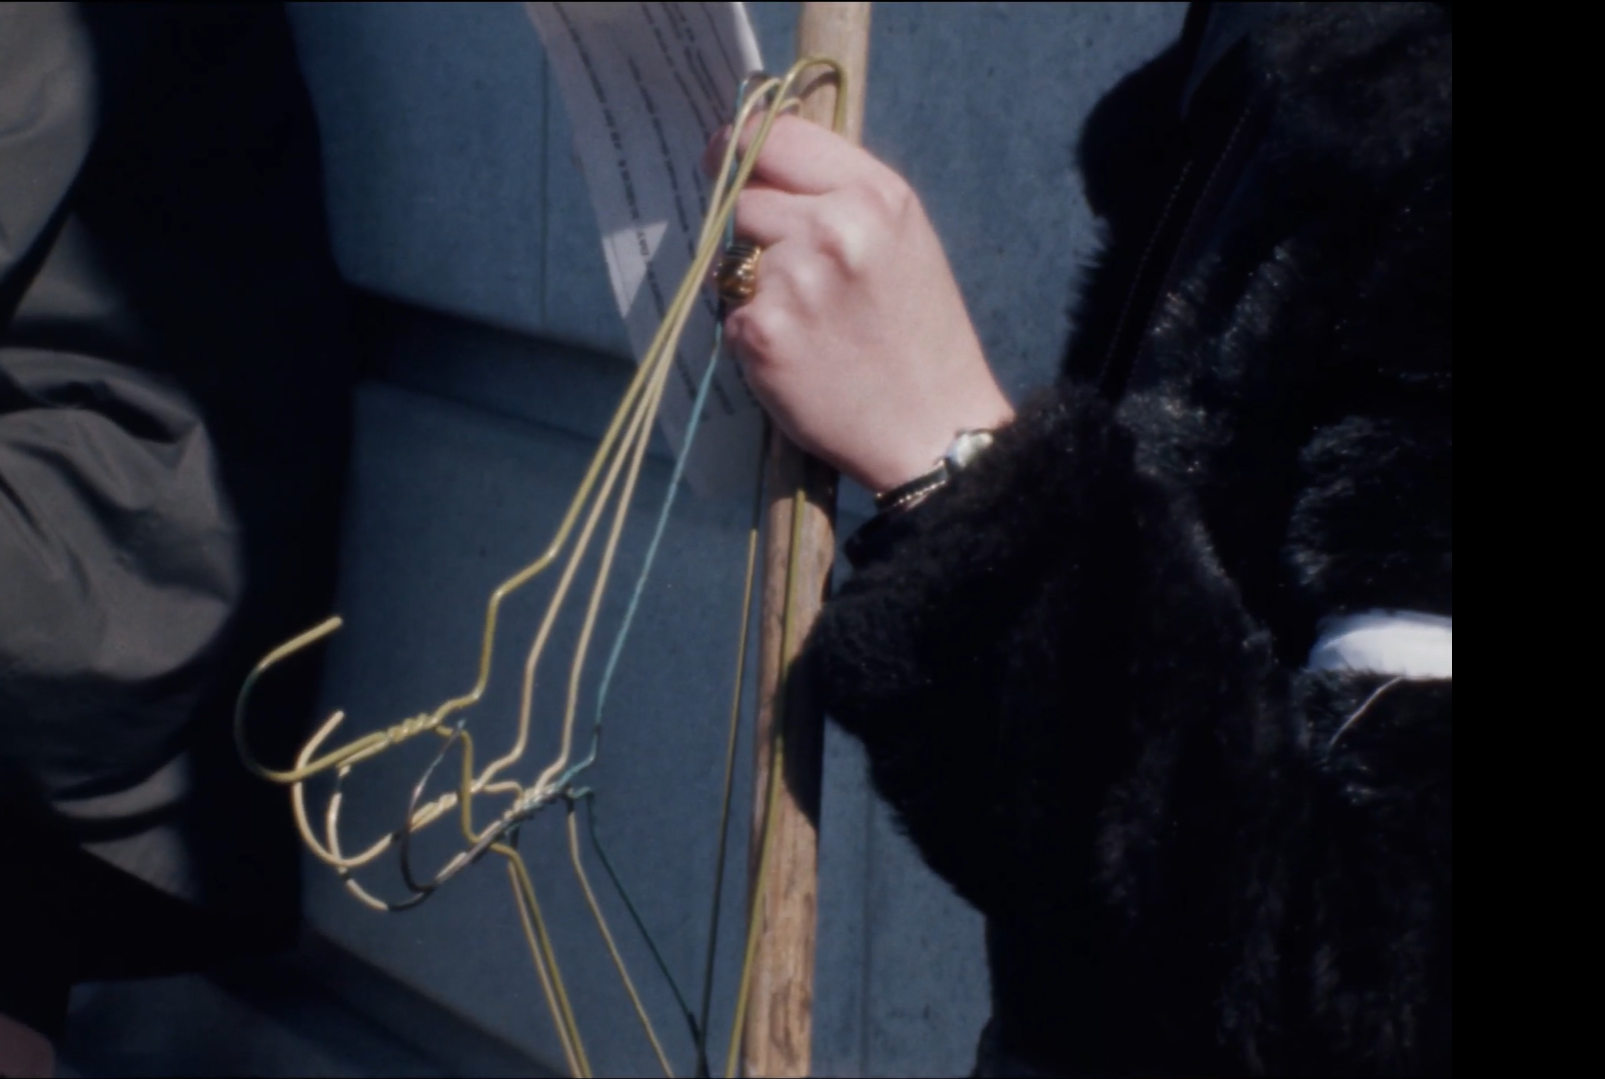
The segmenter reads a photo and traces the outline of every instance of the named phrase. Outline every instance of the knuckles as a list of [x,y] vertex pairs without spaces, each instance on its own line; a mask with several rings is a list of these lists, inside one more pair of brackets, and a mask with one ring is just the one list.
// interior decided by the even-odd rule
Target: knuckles
[[757,388],[763,388],[782,376],[803,338],[824,319],[826,324],[910,242],[909,237],[923,226],[923,209],[913,188],[892,169],[881,167],[818,197],[782,195],[760,190],[744,192],[737,201],[737,231],[762,219],[767,233],[779,237],[760,265],[758,291],[752,300],[728,314],[724,332]]
[[813,222],[814,245],[826,261],[854,277],[863,270],[864,248],[863,235],[870,223],[857,214],[848,211],[847,205],[838,201],[833,212],[829,212],[823,206]]
[[888,168],[881,168],[875,177],[862,185],[867,199],[874,207],[879,216],[890,226],[900,223],[919,208],[918,197],[911,185],[899,174]]
[[811,228],[815,245],[825,258],[850,278],[858,278],[870,271],[877,254],[893,248],[911,213],[918,212],[918,201],[911,187],[891,170],[884,170],[884,174],[843,188],[816,203],[811,215]]
[[786,317],[778,305],[756,299],[726,316],[725,329],[738,354],[751,371],[771,367],[781,356],[781,345],[785,338]]

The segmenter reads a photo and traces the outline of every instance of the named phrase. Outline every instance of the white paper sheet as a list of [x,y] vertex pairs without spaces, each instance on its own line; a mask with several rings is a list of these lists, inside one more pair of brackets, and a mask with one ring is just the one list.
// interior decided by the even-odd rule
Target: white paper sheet
[[[541,38],[572,124],[576,150],[596,214],[613,290],[638,362],[646,350],[690,262],[707,203],[709,184],[698,164],[711,135],[731,118],[736,93],[745,74],[762,69],[759,50],[743,3],[532,3],[524,5]],[[698,493],[722,496],[751,490],[756,474],[763,415],[732,361],[722,359],[687,467],[687,478]],[[685,329],[665,392],[660,424],[676,450],[683,444],[696,391],[713,344],[716,302],[705,289]]]

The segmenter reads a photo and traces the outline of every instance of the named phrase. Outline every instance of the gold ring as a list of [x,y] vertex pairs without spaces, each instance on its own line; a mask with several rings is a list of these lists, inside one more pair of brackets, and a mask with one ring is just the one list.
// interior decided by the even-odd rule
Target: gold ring
[[749,301],[757,290],[757,269],[763,248],[752,241],[738,240],[729,245],[719,263],[715,275],[715,285],[719,296],[728,306],[735,307]]

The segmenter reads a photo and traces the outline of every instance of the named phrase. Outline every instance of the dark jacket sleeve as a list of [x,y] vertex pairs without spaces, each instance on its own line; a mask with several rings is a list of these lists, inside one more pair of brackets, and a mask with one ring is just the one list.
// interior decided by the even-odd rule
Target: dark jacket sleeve
[[[1452,682],[1395,682],[1382,675],[1306,671],[1281,656],[1277,636],[1245,607],[1186,491],[1141,470],[1132,432],[1092,394],[1066,387],[1023,413],[987,460],[913,515],[888,559],[864,567],[827,606],[811,643],[829,714],[865,743],[875,783],[931,866],[990,918],[996,998],[1063,1030],[1063,987],[1085,977],[1088,1018],[1111,1057],[1168,1029],[1183,1063],[1212,1062],[1228,1070],[1334,1066],[1429,1072],[1448,1061],[1452,941]],[[1309,560],[1424,562],[1416,547],[1337,553],[1327,542],[1350,529],[1352,514],[1378,522],[1419,516],[1396,496],[1445,479],[1438,419],[1351,414],[1320,431],[1300,453],[1308,472],[1287,549],[1292,577],[1309,571]],[[1366,609],[1387,594],[1363,567],[1346,593],[1328,580],[1309,583],[1355,599],[1334,608]],[[1347,459],[1341,480],[1325,472],[1332,455]]]
[[167,760],[202,688],[205,659],[218,642],[243,586],[237,535],[212,446],[194,404],[174,383],[124,362],[130,348],[129,315],[109,288],[70,209],[70,195],[93,143],[96,102],[88,37],[71,5],[6,5],[0,21],[0,102],[6,135],[0,142],[0,392],[0,782],[8,796],[72,797],[119,789]]
[[1130,390],[1116,401],[1070,379],[1024,410],[984,459],[902,521],[882,559],[865,566],[826,607],[810,644],[828,712],[866,744],[874,781],[933,868],[988,916],[995,1012],[1007,1048],[1055,1065],[1103,1070],[1440,1072],[1452,1066],[1452,683],[1304,669],[1321,617],[1388,607],[1452,616],[1452,198],[1447,15],[1428,7],[1303,12],[1257,36],[1248,53],[1281,94],[1262,145],[1153,306]]
[[7,347],[0,350],[0,715],[0,758],[51,797],[83,796],[124,786],[164,763],[203,686],[204,661],[223,632],[242,584],[232,513],[220,489],[211,442],[181,393],[117,364],[89,356]]
[[[999,435],[995,447],[951,485],[893,523],[885,556],[872,560],[847,581],[826,607],[813,637],[811,652],[832,718],[864,742],[875,781],[937,872],[985,912],[992,912],[1004,851],[998,843],[1011,771],[1004,731],[1005,701],[1018,696],[1021,676],[1039,670],[1015,648],[1019,635],[1050,632],[1050,626],[1021,624],[1039,605],[1042,588],[1067,557],[1067,535],[1080,521],[1101,520],[1105,526],[1076,537],[1086,557],[1119,545],[1121,538],[1108,523],[1128,516],[1104,470],[1112,460],[1130,462],[1130,442],[1110,426],[1109,410],[1097,396],[1067,386],[1039,398]],[[1113,582],[1096,574],[1068,586],[1105,593]],[[1111,655],[1112,640],[1081,642],[1100,655]]]

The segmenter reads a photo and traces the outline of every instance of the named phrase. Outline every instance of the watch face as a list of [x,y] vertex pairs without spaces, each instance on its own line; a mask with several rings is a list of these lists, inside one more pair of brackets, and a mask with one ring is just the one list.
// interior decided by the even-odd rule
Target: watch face
[[993,443],[993,435],[986,431],[965,431],[960,433],[948,450],[946,460],[950,467],[956,470],[963,470]]

